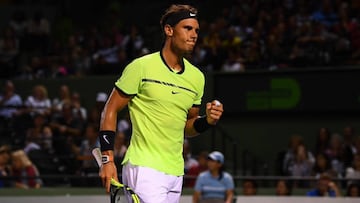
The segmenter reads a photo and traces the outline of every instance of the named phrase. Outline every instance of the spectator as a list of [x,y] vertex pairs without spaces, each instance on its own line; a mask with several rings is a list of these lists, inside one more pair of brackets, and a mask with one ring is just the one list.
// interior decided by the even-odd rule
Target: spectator
[[288,147],[284,155],[283,154],[283,158],[279,158],[282,160],[282,174],[285,175],[290,175],[288,169],[290,163],[291,163],[295,156],[296,150],[298,146],[299,145],[303,143],[303,139],[300,135],[296,135],[296,134],[291,136],[288,143]]
[[360,196],[360,188],[359,184],[353,183],[352,183],[348,185],[346,191],[346,197],[348,197],[359,198]]
[[[10,161],[10,146],[7,144],[1,144],[0,147],[0,188],[9,187],[11,186],[11,181],[7,179],[4,179],[7,177],[13,175],[11,174]],[[5,178],[1,178],[4,177],[6,177]]]
[[207,71],[207,67],[209,64],[207,57],[208,54],[206,49],[205,49],[204,45],[202,41],[199,41],[195,47],[193,53],[189,58],[191,61],[193,63],[199,67],[201,67],[201,69],[204,73],[205,72]]
[[341,195],[341,193],[339,187],[333,182],[331,178],[328,174],[325,173],[321,175],[317,182],[317,184],[316,188],[312,189],[306,193],[307,196],[314,197],[326,197],[324,196],[333,197],[340,197]]
[[83,141],[82,133],[84,129],[85,123],[79,119],[75,117],[73,113],[73,109],[70,103],[64,103],[63,105],[62,114],[57,118],[52,119],[49,124],[53,132],[53,144],[56,156],[66,156],[61,160],[62,164],[66,166],[66,170],[64,172],[71,174],[75,174],[79,167],[78,163],[79,164],[73,151],[73,145],[80,146],[82,139]]
[[17,58],[19,55],[20,50],[19,49],[19,40],[15,34],[13,29],[10,27],[8,27],[3,30],[3,34],[0,38],[0,67],[1,65],[0,74],[0,78],[7,78],[15,76],[17,73]]
[[355,129],[351,126],[345,126],[343,130],[343,147],[344,167],[350,167],[352,164],[353,159],[356,152],[355,145],[354,147]]
[[25,153],[29,154],[31,150],[52,150],[52,130],[49,126],[47,122],[47,120],[45,116],[41,114],[35,114],[33,118],[33,125],[29,128],[27,130],[26,134],[25,147],[24,149]]
[[73,143],[77,145],[79,145],[82,139],[81,134],[85,124],[84,122],[74,116],[73,112],[73,108],[69,102],[62,104],[62,113],[58,118],[54,118],[49,124],[52,129],[54,133],[54,138],[55,150],[59,153],[66,153],[71,152],[70,147]]
[[75,118],[79,119],[85,123],[86,123],[88,118],[87,115],[87,110],[82,104],[80,94],[77,92],[73,92],[71,96],[71,104],[73,108],[73,113],[75,117]]
[[67,53],[63,53],[62,55],[51,60],[47,60],[45,64],[46,66],[43,67],[44,71],[39,73],[38,77],[46,77],[59,78],[71,76],[74,76],[74,71],[71,63],[69,54]]
[[90,123],[85,127],[85,129],[83,139],[79,147],[73,143],[73,152],[75,155],[77,160],[81,162],[80,165],[80,171],[78,171],[82,174],[93,174],[93,173],[97,174],[98,172],[98,167],[92,155],[92,149],[101,147],[100,146],[100,144],[97,138],[98,134],[98,125]]
[[61,113],[62,109],[62,105],[66,102],[70,102],[71,98],[71,93],[70,89],[68,85],[67,85],[64,84],[59,87],[58,94],[52,101],[52,112],[53,116],[56,116]]
[[[294,158],[290,163],[288,167],[289,174],[294,177],[307,177],[311,175],[312,169],[315,161],[313,156],[311,152],[307,150],[307,149],[304,144],[300,144],[297,148],[295,153],[296,153]],[[294,187],[304,187],[308,186],[308,185],[307,181],[295,181],[294,183]]]
[[33,119],[35,115],[39,114],[43,115],[46,121],[50,118],[51,114],[51,102],[49,98],[48,99],[47,88],[43,85],[34,85],[31,94],[25,99],[24,106],[19,113],[19,116],[15,119],[13,131],[15,132],[13,138],[13,144],[20,148],[23,148],[25,144],[26,136],[28,128],[32,127],[33,123]]
[[246,179],[246,181],[245,179],[242,185],[243,187],[242,194],[245,196],[253,196],[257,194],[257,184],[255,180]]
[[[329,33],[323,24],[314,21],[303,25],[299,28],[299,32],[295,35],[296,39],[289,57],[291,62],[293,66],[302,67],[307,67],[310,62],[314,66],[320,66],[329,65],[331,58],[331,54],[332,46],[329,42],[333,41],[336,37],[334,33]],[[304,60],[307,60],[309,63],[304,63]]]
[[220,35],[219,28],[216,22],[210,24],[209,28],[209,32],[203,38],[202,43],[206,52],[206,59],[209,60],[209,64],[206,69],[208,70],[206,71],[217,71],[219,67],[221,67],[223,60],[222,56],[221,45],[222,41]]
[[329,129],[325,127],[320,127],[316,138],[315,145],[314,154],[325,153],[329,150],[329,146],[330,138],[331,135]]
[[[267,57],[266,57],[268,65],[270,70],[274,70],[280,68],[284,68],[288,66],[288,55],[291,44],[286,41],[285,33],[286,31],[285,23],[279,23],[278,25],[273,28],[266,40],[267,53]],[[292,17],[289,21],[289,23],[292,19],[294,22],[294,17]],[[292,28],[287,28],[290,29]]]
[[355,155],[353,159],[352,166],[347,168],[345,177],[351,180],[348,181],[348,185],[352,183],[355,183],[360,184],[360,153],[359,153]]
[[264,55],[264,48],[265,43],[263,37],[262,39],[261,34],[259,30],[255,30],[251,33],[250,37],[245,40],[243,46],[244,44],[244,56],[243,58],[245,59],[244,64],[247,70],[263,69],[262,63]]
[[343,146],[344,146],[342,137],[337,133],[333,133],[331,136],[329,149],[327,152],[327,156],[330,158],[332,167],[338,174],[344,175],[345,171],[344,160],[344,153]]
[[92,108],[91,110],[90,108],[89,114],[87,120],[86,124],[87,123],[91,123],[95,124],[99,123],[101,116],[101,112],[99,112],[97,108]]
[[42,114],[47,117],[50,116],[51,112],[51,102],[48,96],[47,88],[43,85],[36,85],[33,87],[32,94],[28,96],[25,102],[25,105],[27,109],[25,112],[30,114],[32,116],[36,114]]
[[15,10],[12,14],[11,18],[9,22],[9,26],[13,29],[16,35],[20,40],[20,44],[21,43],[24,37],[28,24],[25,12],[23,11],[25,10]]
[[112,38],[108,36],[104,36],[100,42],[100,48],[97,52],[92,55],[93,59],[95,62],[94,67],[95,65],[95,73],[100,74],[114,74],[118,73],[117,66],[118,62],[118,53],[120,48],[114,44],[113,40]]
[[330,159],[329,159],[325,153],[318,153],[315,157],[315,163],[311,175],[316,177],[319,178],[321,174],[326,173],[330,174],[333,177],[341,177],[341,174],[338,174],[332,167]]
[[290,196],[292,191],[291,188],[291,186],[288,181],[284,180],[278,180],[276,183],[276,196]]
[[23,102],[21,96],[17,94],[15,90],[15,86],[13,82],[9,80],[7,80],[4,85],[3,89],[3,93],[0,96],[0,118],[8,121],[12,119],[15,116],[19,114],[20,110],[21,107],[22,109]]
[[185,174],[187,173],[189,169],[193,167],[197,167],[199,163],[198,162],[192,155],[191,150],[191,145],[188,139],[184,139],[183,148],[183,155],[185,164],[184,165],[185,169]]
[[69,73],[77,77],[82,77],[90,74],[90,70],[93,64],[92,63],[91,57],[89,53],[88,54],[89,50],[86,49],[81,47],[77,47],[72,50],[71,55],[70,61],[72,61],[73,70]]
[[244,59],[242,58],[240,49],[235,47],[231,47],[228,51],[228,56],[226,60],[222,66],[222,71],[229,72],[243,72],[245,71],[245,67],[243,63],[244,61]]
[[142,54],[140,54],[143,47],[144,42],[142,34],[137,26],[138,25],[133,24],[131,25],[130,25],[128,29],[129,29],[127,34],[124,37],[122,41],[122,46],[126,52],[126,54],[129,58],[131,60],[141,55]]
[[188,178],[185,179],[184,184],[185,187],[194,187],[196,178],[200,173],[205,171],[208,169],[207,162],[208,156],[208,152],[206,151],[201,151],[197,157],[197,159],[198,165],[196,165],[190,168],[189,169],[186,174]]
[[350,126],[346,126],[343,128],[343,132],[344,144],[349,146],[350,147],[352,151],[354,151],[353,146],[354,148],[353,143],[355,134],[355,130],[354,127]]
[[93,178],[89,177],[94,177],[98,175],[99,171],[98,165],[94,160],[92,153],[93,148],[99,148],[100,144],[97,138],[99,129],[98,124],[88,123],[85,128],[83,135],[84,139],[81,141],[80,146],[71,141],[72,148],[72,152],[75,157],[76,161],[70,162],[71,166],[70,165],[70,170],[75,170],[73,172],[78,175],[82,176],[83,178],[79,180],[74,178],[71,182],[72,186],[79,186],[86,187],[90,185],[93,186],[101,186],[100,180]]
[[319,22],[324,25],[327,27],[325,28],[331,29],[334,25],[334,24],[338,22],[338,17],[337,15],[334,11],[334,6],[331,0],[322,0],[320,8],[313,13],[312,16],[312,20]]
[[33,80],[31,79],[47,78],[52,76],[52,71],[49,67],[48,60],[45,58],[44,57],[35,55],[28,58],[24,65],[21,66],[19,78],[22,79],[28,79]]
[[228,173],[224,171],[223,167],[224,163],[224,157],[222,153],[217,151],[214,151],[209,154],[208,159],[208,170],[202,173],[197,177],[196,182],[194,189],[193,199],[193,203],[204,203],[208,202],[215,203],[231,203],[234,197],[234,184],[232,176]]
[[24,151],[22,150],[18,150],[13,152],[11,157],[12,161],[12,175],[16,178],[15,181],[15,187],[18,188],[28,189],[29,188],[40,188],[42,184],[41,180],[38,176],[40,175],[37,168],[31,161]]
[[301,5],[299,5],[298,12],[296,13],[295,14],[296,23],[298,27],[301,27],[302,25],[310,23],[312,19],[311,13],[311,9],[310,6],[303,4]]
[[98,92],[96,95],[95,99],[95,103],[93,107],[90,110],[89,116],[88,118],[88,122],[92,123],[96,123],[97,125],[100,121],[101,115],[101,113],[104,107],[108,97],[107,93],[103,92]]
[[107,93],[103,92],[98,92],[96,96],[96,100],[95,107],[97,110],[101,112],[103,109],[108,98],[108,97]]

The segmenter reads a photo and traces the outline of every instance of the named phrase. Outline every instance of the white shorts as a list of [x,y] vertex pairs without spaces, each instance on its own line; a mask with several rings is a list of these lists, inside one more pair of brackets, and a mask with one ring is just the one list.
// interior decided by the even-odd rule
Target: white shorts
[[[141,203],[179,203],[182,189],[183,180],[183,176],[179,176],[169,175],[151,168],[139,166],[135,166],[128,162],[123,166],[122,177],[123,183],[127,185],[133,189],[135,193],[139,196]],[[126,197],[129,199],[132,197]]]

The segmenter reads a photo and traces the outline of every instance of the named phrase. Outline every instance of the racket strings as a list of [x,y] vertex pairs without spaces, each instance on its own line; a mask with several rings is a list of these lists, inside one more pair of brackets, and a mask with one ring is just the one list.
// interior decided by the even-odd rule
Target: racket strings
[[133,201],[133,203],[140,203],[140,200],[136,193],[128,186],[118,182],[114,180],[111,180],[111,188],[112,200],[116,200],[115,199],[119,190],[124,190],[129,193]]
[[118,193],[120,189],[118,189],[114,186],[111,185],[110,189],[111,195],[111,203],[115,203],[119,201],[120,201],[120,196],[117,196],[117,192]]

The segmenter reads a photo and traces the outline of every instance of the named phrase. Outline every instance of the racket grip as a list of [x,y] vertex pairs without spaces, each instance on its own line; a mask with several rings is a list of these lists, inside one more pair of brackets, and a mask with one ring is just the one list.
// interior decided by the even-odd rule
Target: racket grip
[[102,165],[102,156],[100,148],[94,148],[92,151],[92,153],[99,167],[99,169]]

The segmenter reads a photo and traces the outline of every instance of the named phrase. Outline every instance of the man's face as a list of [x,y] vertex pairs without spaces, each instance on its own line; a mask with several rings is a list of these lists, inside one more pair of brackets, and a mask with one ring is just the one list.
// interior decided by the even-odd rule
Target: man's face
[[247,181],[243,183],[243,195],[256,195],[256,189],[253,183],[249,181]]
[[183,20],[182,20],[173,27],[173,32],[171,37],[172,43],[172,49],[176,52],[184,54],[189,54],[192,52],[198,38],[199,26],[198,20],[193,18],[188,18]]
[[286,184],[285,181],[279,181],[276,186],[276,194],[279,195],[287,195],[288,193],[288,189]]

